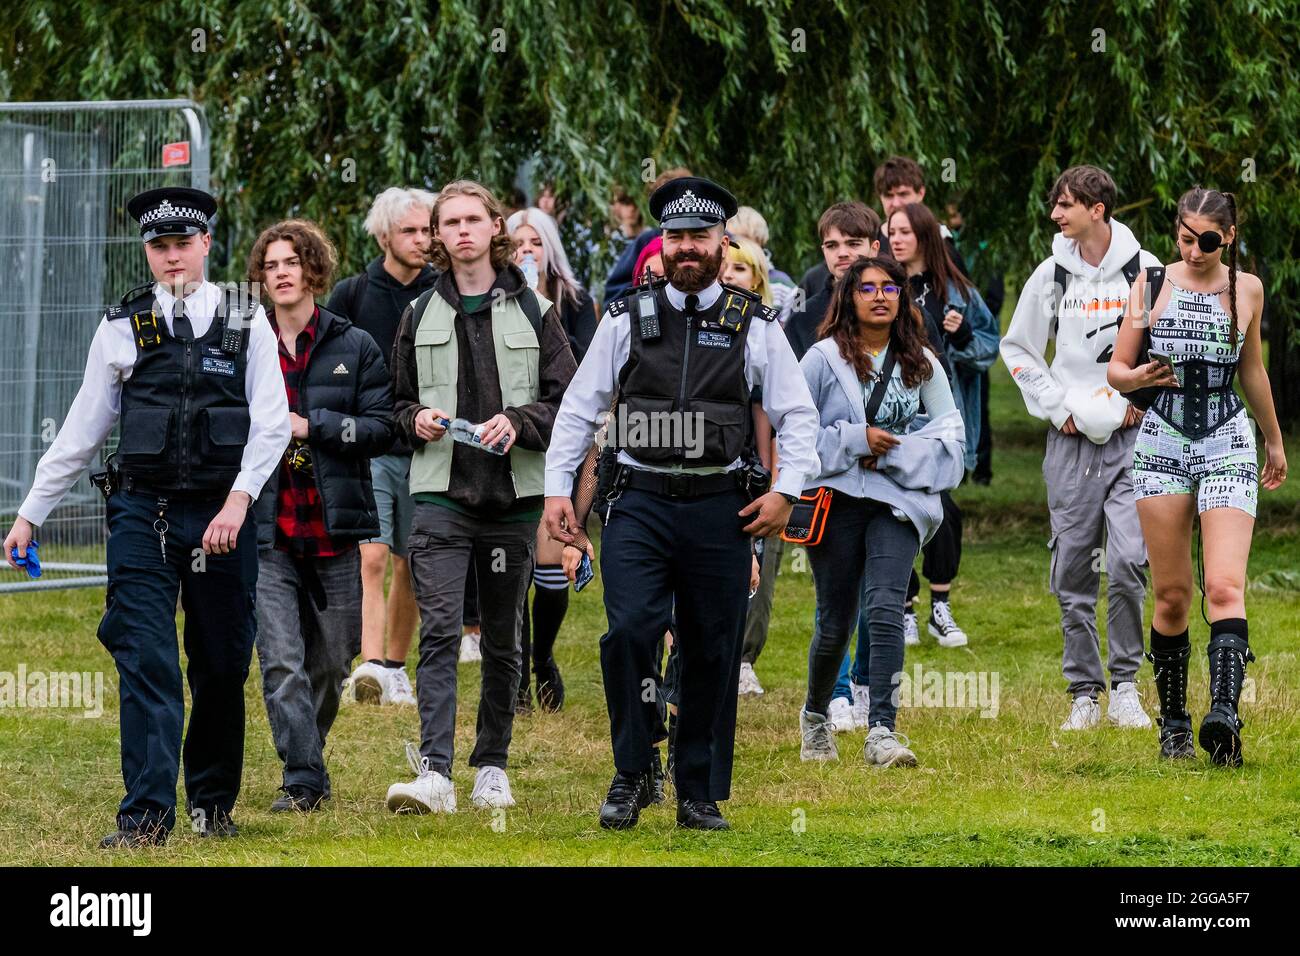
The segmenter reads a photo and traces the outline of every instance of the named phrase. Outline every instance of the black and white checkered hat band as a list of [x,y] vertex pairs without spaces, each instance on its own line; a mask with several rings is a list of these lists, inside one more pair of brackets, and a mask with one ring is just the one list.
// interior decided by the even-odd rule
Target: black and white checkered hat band
[[191,220],[198,224],[207,224],[208,220],[206,215],[199,210],[192,207],[173,205],[169,200],[165,200],[153,209],[143,214],[139,221],[142,228],[160,220],[181,219]]
[[682,196],[666,204],[663,208],[659,217],[660,221],[672,217],[694,215],[715,217],[720,221],[726,218],[721,204],[695,195],[691,190],[687,190]]

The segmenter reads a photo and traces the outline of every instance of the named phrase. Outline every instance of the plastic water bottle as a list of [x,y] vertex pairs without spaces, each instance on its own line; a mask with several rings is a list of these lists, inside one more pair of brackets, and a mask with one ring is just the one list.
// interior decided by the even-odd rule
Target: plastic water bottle
[[530,252],[525,252],[521,269],[530,288],[536,290],[539,279],[539,271],[535,260],[533,256]]
[[486,425],[476,425],[462,418],[457,418],[449,421],[445,418],[438,421],[447,429],[454,441],[466,444],[487,452],[498,455],[504,455],[506,442],[504,438],[495,444],[490,446],[482,444],[482,437]]

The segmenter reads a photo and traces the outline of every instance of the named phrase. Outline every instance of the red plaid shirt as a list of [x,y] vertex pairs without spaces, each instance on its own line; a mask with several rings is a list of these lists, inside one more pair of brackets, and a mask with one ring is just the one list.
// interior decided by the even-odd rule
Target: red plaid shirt
[[[289,466],[288,456],[300,442],[292,438],[280,465],[276,525],[276,548],[296,555],[330,557],[343,553],[353,547],[351,542],[336,544],[325,530],[323,507],[313,473],[307,473]],[[305,328],[296,338],[296,354],[290,355],[280,335],[273,311],[268,311],[268,318],[277,336],[278,352],[290,410],[301,415],[300,384],[306,372],[319,327],[319,311],[317,307]]]

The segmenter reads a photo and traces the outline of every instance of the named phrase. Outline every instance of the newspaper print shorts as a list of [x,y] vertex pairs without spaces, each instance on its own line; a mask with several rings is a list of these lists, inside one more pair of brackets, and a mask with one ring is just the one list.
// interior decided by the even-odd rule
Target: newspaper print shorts
[[1153,411],[1148,411],[1142,420],[1135,446],[1131,476],[1137,500],[1163,495],[1196,494],[1198,514],[1216,508],[1233,507],[1255,517],[1258,494],[1258,468],[1253,424],[1243,408],[1237,415],[1222,424],[1210,435],[1198,440],[1188,439]]

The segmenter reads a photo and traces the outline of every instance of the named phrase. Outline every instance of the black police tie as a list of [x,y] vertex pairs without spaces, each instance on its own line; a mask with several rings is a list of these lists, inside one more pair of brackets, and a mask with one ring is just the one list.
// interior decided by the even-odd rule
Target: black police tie
[[173,336],[182,341],[189,341],[193,339],[193,331],[189,317],[185,313],[184,299],[177,298],[175,302],[173,313]]
[[698,311],[699,297],[694,294],[688,294],[685,298],[685,311],[688,316],[692,316],[696,315]]

